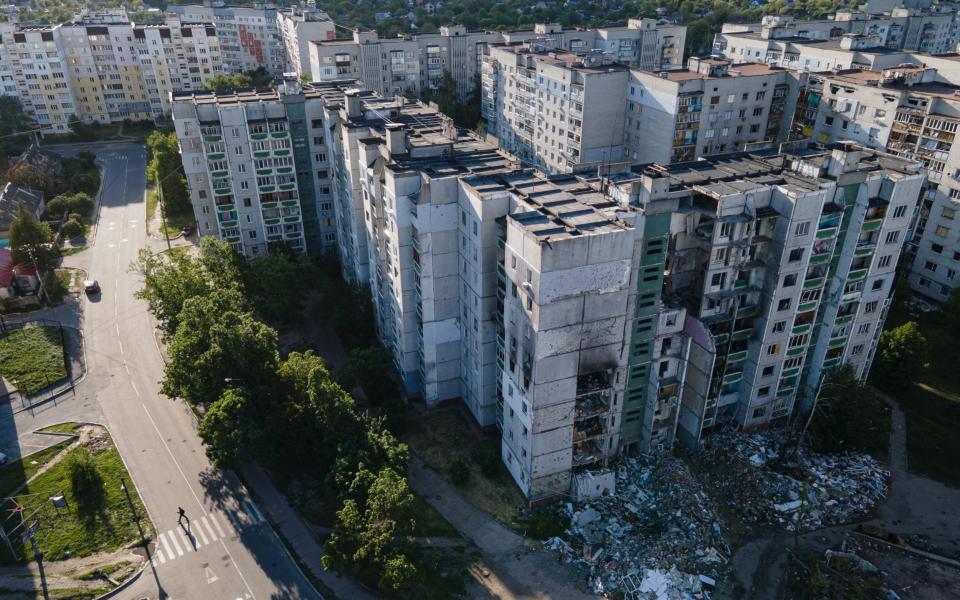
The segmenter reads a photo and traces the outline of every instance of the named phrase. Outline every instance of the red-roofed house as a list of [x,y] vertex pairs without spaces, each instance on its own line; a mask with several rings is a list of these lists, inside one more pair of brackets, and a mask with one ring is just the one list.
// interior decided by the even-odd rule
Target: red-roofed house
[[14,265],[11,251],[7,248],[0,248],[0,299],[5,299],[15,296],[14,277]]
[[0,299],[12,298],[17,295],[35,295],[39,288],[40,282],[35,268],[29,265],[15,265],[11,252],[8,248],[0,248]]

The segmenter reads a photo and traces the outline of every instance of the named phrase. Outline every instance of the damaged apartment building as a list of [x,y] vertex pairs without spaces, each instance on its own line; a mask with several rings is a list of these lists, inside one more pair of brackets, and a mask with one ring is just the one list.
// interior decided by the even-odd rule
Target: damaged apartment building
[[620,453],[667,449],[676,441],[692,445],[720,426],[760,428],[787,417],[814,396],[825,371],[850,362],[861,377],[867,374],[888,307],[895,268],[924,178],[920,163],[847,143],[738,154],[666,166],[652,165],[606,173],[602,177],[550,176],[530,170],[421,103],[350,90],[328,97],[324,117],[331,132],[331,178],[350,187],[351,211],[337,211],[337,232],[362,240],[363,259],[342,256],[344,274],[371,287],[380,339],[392,353],[406,391],[431,405],[459,399],[481,427],[500,428],[503,461],[530,502],[546,501],[591,486],[583,472],[599,473]]
[[760,428],[787,417],[813,397],[825,370],[849,361],[863,378],[869,369],[890,298],[894,272],[923,180],[922,163],[849,143],[735,154],[676,164],[610,168],[599,176],[547,175],[527,167],[421,102],[359,90],[347,81],[304,85],[291,81],[282,90],[175,96],[174,115],[191,193],[204,234],[240,229],[235,239],[251,255],[279,211],[290,238],[301,248],[336,247],[345,279],[370,287],[379,339],[390,352],[406,393],[430,405],[459,400],[480,427],[500,430],[502,458],[521,491],[535,504],[606,484],[600,474],[619,454],[669,449],[675,441],[693,445],[719,427]]

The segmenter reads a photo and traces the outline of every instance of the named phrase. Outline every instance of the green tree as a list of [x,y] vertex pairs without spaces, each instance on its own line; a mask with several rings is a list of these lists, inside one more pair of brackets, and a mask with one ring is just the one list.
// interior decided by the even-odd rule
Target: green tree
[[406,560],[406,536],[413,532],[412,510],[414,499],[405,478],[391,469],[381,469],[372,480],[363,499],[347,499],[338,513],[333,532],[325,545],[323,561],[325,568],[356,574],[366,581],[377,581],[381,592],[391,597],[405,597],[414,583],[416,568]]
[[17,213],[11,224],[9,236],[11,253],[15,262],[35,266],[41,276],[55,267],[58,263],[60,254],[57,246],[54,242],[54,235],[48,224],[38,221],[32,213],[20,202],[17,208]]
[[907,387],[917,383],[928,366],[928,357],[927,342],[916,322],[910,321],[896,328],[882,332],[878,343],[875,368],[877,369],[876,373],[880,380],[893,387]]
[[344,388],[349,389],[358,386],[362,389],[367,400],[370,404],[376,406],[381,405],[397,397],[397,388],[392,378],[393,364],[392,353],[380,346],[365,348],[355,348],[348,353],[346,362],[339,373],[339,379]]
[[296,325],[302,321],[303,301],[314,279],[312,275],[314,268],[309,258],[301,253],[279,251],[250,261],[243,274],[246,289],[257,314],[267,322],[279,325],[284,324]]
[[203,86],[204,90],[220,93],[225,93],[234,91],[238,89],[253,88],[252,80],[248,75],[239,73],[233,74],[218,74],[207,81]]
[[76,213],[85,218],[89,217],[91,211],[94,205],[94,201],[89,194],[82,192],[72,194],[62,194],[53,198],[47,203],[46,208],[47,214],[54,218],[58,218],[62,217],[64,213]]
[[259,393],[262,387],[268,387],[278,367],[277,332],[256,320],[251,313],[243,309],[243,297],[237,288],[215,289],[207,294],[186,299],[178,316],[179,324],[169,346],[170,361],[166,365],[161,392],[170,397],[181,397],[195,404],[208,405],[217,400],[226,388],[241,384],[253,394]]
[[[194,257],[185,252],[155,254],[145,248],[140,250],[134,268],[143,279],[143,287],[135,294],[138,298],[146,300],[150,311],[158,321],[164,336],[170,339],[176,331],[180,321],[180,314],[187,299],[209,294],[214,289],[239,291],[243,259],[225,241],[204,237],[201,241],[199,257]],[[246,296],[241,294],[241,301],[237,308],[243,310],[247,305]]]
[[73,499],[77,506],[77,513],[86,521],[91,521],[103,510],[106,500],[105,484],[89,452],[84,448],[80,448],[71,455],[68,465],[69,478]]
[[7,156],[20,154],[28,147],[32,139],[32,126],[29,118],[24,111],[19,99],[15,96],[3,95],[0,98],[0,158]]
[[165,210],[170,214],[189,212],[192,208],[183,171],[176,134],[153,131],[147,139],[150,158],[147,168],[148,177],[154,183],[162,187]]
[[257,452],[265,436],[260,421],[251,409],[249,395],[246,391],[239,388],[227,388],[216,401],[211,404],[198,426],[198,434],[205,443],[207,456],[219,467],[235,467],[241,458],[249,458]]
[[848,362],[833,371],[823,385],[809,428],[810,443],[815,450],[825,453],[838,453],[848,451],[859,451],[871,453],[882,459],[887,455],[891,425],[889,409],[876,392],[858,379],[852,366]]

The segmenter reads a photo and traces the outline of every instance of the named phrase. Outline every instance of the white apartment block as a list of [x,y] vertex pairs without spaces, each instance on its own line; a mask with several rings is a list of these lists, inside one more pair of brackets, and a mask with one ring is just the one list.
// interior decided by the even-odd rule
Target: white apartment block
[[179,93],[173,95],[173,117],[199,233],[227,240],[239,251],[250,257],[261,256],[282,245],[297,251],[317,254],[337,247],[329,166],[327,130],[324,123],[324,94],[338,90],[321,86],[303,89],[296,80],[290,80],[275,91],[253,91],[223,94],[205,92]]
[[79,113],[62,37],[62,26],[20,28],[13,25],[0,25],[0,34],[2,41],[0,52],[0,72],[3,78],[3,94],[18,96],[27,114],[34,119],[43,133],[69,133],[68,123],[72,115]]
[[549,173],[563,173],[591,169],[625,161],[624,139],[626,95],[630,78],[630,69],[609,55],[598,51],[581,54],[544,50],[523,46],[492,46],[484,59],[482,113],[486,122],[487,133],[495,139],[499,146],[527,164]]
[[[960,25],[957,20],[957,3],[910,3],[913,7],[902,7],[899,2],[866,2],[863,12],[838,11],[834,18],[820,21],[797,21],[793,17],[782,15],[766,15],[760,24],[726,24],[715,38],[713,52],[739,62],[772,62],[794,68],[807,68],[811,70],[827,70],[838,64],[842,68],[857,68],[849,63],[861,64],[891,51],[909,51],[933,54],[953,53],[960,39]],[[888,66],[869,64],[869,68]]]
[[956,224],[956,214],[960,200],[960,147],[955,147],[954,141],[960,121],[960,86],[942,82],[944,78],[935,68],[906,64],[881,71],[858,70],[806,75],[794,122],[794,138],[807,138],[826,143],[846,139],[920,162],[924,165],[928,181],[927,189],[920,205],[910,246],[913,255],[908,276],[911,286],[916,292],[938,301],[945,300],[960,281],[960,233]]
[[291,7],[277,10],[277,24],[286,54],[287,70],[294,72],[299,76],[311,76],[310,57],[310,43],[316,41],[329,41],[335,38],[335,26],[327,14],[312,7]]
[[539,50],[529,46],[491,46],[484,60],[482,113],[489,133],[501,147],[526,163],[549,173],[582,172],[624,164],[681,162],[703,156],[771,146],[784,138],[788,130],[791,98],[797,89],[796,80],[788,71],[759,64],[731,65],[729,59],[689,59],[688,70],[650,71],[625,66],[609,54],[597,52],[578,54]]
[[238,73],[263,67],[270,73],[280,76],[287,70],[287,53],[278,22],[278,10],[270,5],[259,8],[245,7],[191,5],[177,5],[173,4],[166,7],[166,13],[176,15],[182,23],[191,22],[211,23],[215,26],[220,43],[224,72]]
[[480,71],[481,61],[489,45],[500,43],[513,44],[533,40],[545,47],[581,52],[597,49],[611,53],[620,61],[646,68],[672,69],[681,67],[685,37],[685,28],[648,19],[633,19],[624,27],[613,27],[594,30],[580,29],[565,29],[555,24],[537,24],[533,30],[497,32],[471,32],[460,26],[442,27],[439,33],[417,35],[391,39],[380,39],[374,31],[355,31],[352,40],[312,43],[310,50],[311,76],[314,81],[343,78],[360,79],[367,88],[387,97],[409,93],[419,97],[426,90],[436,87],[446,70],[457,83],[459,92],[464,98],[473,91],[475,78]]

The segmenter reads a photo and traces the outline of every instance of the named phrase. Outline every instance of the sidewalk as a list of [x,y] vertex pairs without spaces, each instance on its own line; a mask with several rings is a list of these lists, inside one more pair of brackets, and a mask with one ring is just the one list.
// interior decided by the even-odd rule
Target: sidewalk
[[294,510],[266,474],[259,466],[250,464],[243,467],[241,471],[246,484],[256,497],[260,508],[266,511],[272,524],[282,536],[291,550],[312,575],[334,594],[335,598],[343,600],[374,600],[376,597],[350,579],[325,570],[322,564],[323,548],[311,531],[310,527]]
[[471,597],[497,598],[501,600],[552,599],[586,600],[597,597],[583,591],[585,586],[581,575],[569,567],[558,563],[555,555],[544,550],[538,542],[526,539],[510,530],[466,500],[456,489],[423,463],[417,456],[413,455],[408,472],[408,481],[411,489],[427,501],[465,537],[475,543],[484,554],[482,564],[471,567],[471,574],[483,591],[475,590]]

